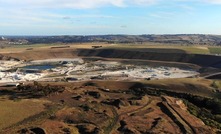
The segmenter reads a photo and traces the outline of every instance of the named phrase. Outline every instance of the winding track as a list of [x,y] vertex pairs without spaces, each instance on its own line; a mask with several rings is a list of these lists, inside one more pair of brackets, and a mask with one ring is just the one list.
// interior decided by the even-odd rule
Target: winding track
[[119,115],[114,107],[112,107],[112,111],[114,115],[117,115],[113,117],[113,121],[108,125],[110,126],[107,126],[107,131],[105,131],[105,134],[111,134],[114,129],[116,128],[117,124],[117,122],[119,122],[120,117],[126,114],[130,114],[139,112],[140,111],[145,109],[151,104],[152,100],[149,99],[147,103],[143,106],[137,109],[126,112],[124,112],[120,114]]
[[221,75],[221,72],[217,72],[219,73],[215,73],[204,76],[203,78],[207,79],[207,78],[219,75]]

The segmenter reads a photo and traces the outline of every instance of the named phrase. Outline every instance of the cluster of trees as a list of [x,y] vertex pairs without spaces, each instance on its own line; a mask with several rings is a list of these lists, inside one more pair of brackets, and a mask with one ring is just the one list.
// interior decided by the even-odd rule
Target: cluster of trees
[[34,80],[33,84],[25,85],[21,85],[17,86],[17,89],[20,91],[28,92],[30,94],[34,97],[41,97],[46,96],[52,93],[59,92],[63,92],[65,88],[62,86],[54,86],[47,84],[48,85],[43,85],[35,81]]
[[195,116],[201,119],[205,124],[216,128],[221,129],[221,119],[220,115],[212,114],[211,111],[208,110],[208,109],[201,107],[201,108],[191,103],[186,100],[184,101],[187,107],[188,107],[188,111]]

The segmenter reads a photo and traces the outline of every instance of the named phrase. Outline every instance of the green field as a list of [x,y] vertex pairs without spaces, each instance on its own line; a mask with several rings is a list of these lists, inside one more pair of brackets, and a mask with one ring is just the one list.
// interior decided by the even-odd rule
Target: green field
[[209,47],[210,53],[213,54],[221,54],[221,47]]
[[208,47],[206,46],[186,46],[176,45],[172,45],[156,43],[150,43],[145,44],[116,44],[105,47],[106,48],[123,49],[149,49],[147,48],[152,49],[157,49],[155,50],[159,49],[172,50],[172,49],[177,50],[181,50],[185,52],[185,53],[200,54],[210,54],[210,51]]

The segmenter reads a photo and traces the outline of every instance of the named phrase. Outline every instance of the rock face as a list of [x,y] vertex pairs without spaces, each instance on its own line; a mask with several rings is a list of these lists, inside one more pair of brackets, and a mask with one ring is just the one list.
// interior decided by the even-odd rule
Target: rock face
[[46,134],[46,132],[44,131],[45,130],[39,127],[35,127],[33,128],[26,128],[22,129],[19,131],[18,132],[18,133],[23,134]]
[[36,134],[46,134],[44,130],[41,128],[37,127],[35,128],[29,129]]
[[17,61],[21,61],[19,59],[15,58],[14,58],[7,56],[0,55],[0,60],[8,60]]
[[91,124],[86,124],[88,125],[81,124],[83,125],[79,125],[75,126],[77,127],[80,134],[101,134],[101,133],[100,129],[95,126]]
[[99,92],[94,91],[90,91],[88,92],[87,93],[87,94],[93,97],[98,99],[99,97],[100,99],[100,95],[101,96]]
[[102,102],[103,103],[109,105],[115,106],[116,107],[119,109],[120,108],[121,100],[119,99],[111,99],[109,100],[109,99]]
[[121,126],[118,128],[118,131],[122,133],[123,134],[132,134],[141,133],[139,132],[134,129],[129,127],[127,123],[125,121],[121,120],[120,123]]

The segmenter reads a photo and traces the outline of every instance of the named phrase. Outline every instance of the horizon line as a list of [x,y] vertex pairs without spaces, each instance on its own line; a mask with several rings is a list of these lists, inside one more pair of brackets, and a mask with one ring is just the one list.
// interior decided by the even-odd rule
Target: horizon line
[[192,33],[187,33],[183,34],[185,33],[180,34],[182,33],[179,33],[175,34],[86,34],[88,35],[80,34],[58,34],[54,35],[50,34],[46,35],[0,35],[2,37],[6,37],[21,36],[19,37],[24,36],[28,36],[32,37],[36,36],[38,37],[45,36],[49,36],[47,37],[52,36],[50,37],[55,36],[122,36],[120,35],[129,36],[135,36],[150,35],[210,35],[217,36],[221,36],[221,34],[205,34],[201,33],[203,34],[199,33],[198,34]]

